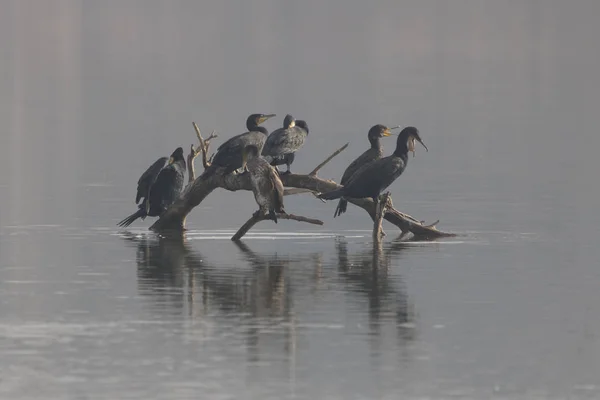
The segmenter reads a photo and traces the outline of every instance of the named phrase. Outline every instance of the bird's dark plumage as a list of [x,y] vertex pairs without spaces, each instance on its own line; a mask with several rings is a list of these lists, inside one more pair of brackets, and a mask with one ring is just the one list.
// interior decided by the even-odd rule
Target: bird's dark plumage
[[277,213],[285,213],[283,205],[283,196],[284,188],[278,173],[264,158],[260,157],[258,147],[250,145],[245,148],[243,157],[245,161],[245,165],[250,176],[253,193],[256,201],[259,206],[259,213],[264,215],[269,214],[271,218],[277,223]]
[[330,192],[321,194],[319,197],[323,199],[330,200],[342,197],[355,198],[360,198],[371,197],[376,203],[380,194],[404,172],[408,159],[408,152],[411,148],[413,144],[413,140],[417,140],[427,149],[423,143],[416,128],[412,127],[407,127],[402,130],[398,137],[396,148],[393,154],[375,161],[365,166],[355,173],[354,177],[344,186],[337,190]]
[[202,177],[207,178],[213,174],[219,168],[225,168],[224,174],[228,174],[238,169],[242,166],[242,152],[245,147],[249,145],[256,146],[261,152],[269,132],[263,127],[258,125],[275,116],[275,114],[253,114],[248,117],[246,122],[247,132],[237,135],[229,139],[220,146],[214,156],[210,167],[203,173]]
[[[373,126],[368,133],[368,139],[371,145],[369,149],[364,152],[347,167],[340,182],[341,186],[345,186],[361,168],[383,157],[383,148],[380,142],[380,138],[383,137],[390,136],[390,129],[383,125],[378,124]],[[334,214],[334,218],[346,212],[347,208],[347,200],[342,197],[339,201]]]
[[136,204],[138,204],[141,198],[144,198],[144,202],[148,197],[150,188],[155,181],[162,168],[163,168],[169,157],[161,157],[148,168],[142,175],[139,179],[138,182],[136,198]]
[[302,147],[309,132],[308,127],[305,121],[295,121],[289,113],[284,120],[284,126],[272,132],[267,139],[262,150],[262,156],[273,165],[279,165],[286,164],[287,168],[287,173],[290,173],[290,166],[294,159],[294,153]]
[[138,210],[126,218],[119,222],[118,226],[125,227],[131,225],[136,219],[148,216],[160,216],[178,197],[183,187],[186,168],[186,162],[183,154],[183,150],[180,146],[171,155],[168,165],[161,169],[149,190],[149,194],[146,200],[138,206]]

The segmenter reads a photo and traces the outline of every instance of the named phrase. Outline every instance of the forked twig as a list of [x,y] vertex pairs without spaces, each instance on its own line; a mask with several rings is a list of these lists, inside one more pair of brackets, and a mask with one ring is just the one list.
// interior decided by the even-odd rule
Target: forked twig
[[195,122],[193,122],[193,126],[195,130],[198,139],[200,143],[199,149],[202,153],[203,166],[206,170],[210,165],[210,161],[207,156],[209,145],[211,140],[218,137],[214,129],[211,134],[207,139],[203,139],[199,128]]

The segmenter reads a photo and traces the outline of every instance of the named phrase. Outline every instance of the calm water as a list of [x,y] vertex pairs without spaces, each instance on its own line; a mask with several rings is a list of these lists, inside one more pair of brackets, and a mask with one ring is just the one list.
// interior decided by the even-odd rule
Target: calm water
[[[276,1],[234,2],[92,1],[58,0],[54,2],[7,0],[0,18],[0,399],[250,398],[265,399],[461,399],[600,398],[600,194],[597,171],[600,52],[598,48],[600,3],[593,1],[490,1],[308,2]],[[246,115],[256,112],[279,114],[266,128],[275,129],[288,111],[308,122],[312,130],[292,169],[306,172],[347,141],[352,145],[319,173],[338,180],[347,164],[366,148],[366,132],[373,123],[417,125],[430,152],[420,149],[392,190],[396,208],[461,235],[437,242],[397,243],[395,227],[384,225],[388,235],[381,249],[371,247],[368,215],[353,207],[341,218],[332,219],[335,203],[324,204],[309,195],[287,197],[286,210],[326,221],[323,228],[286,221],[260,224],[238,245],[228,239],[256,208],[250,193],[215,192],[190,215],[185,239],[160,238],[148,233],[150,219],[135,224],[130,231],[119,231],[114,224],[134,210],[135,183],[142,171],[157,158],[194,142],[193,120],[206,132],[216,128],[223,138],[242,132]],[[395,143],[384,141],[388,154]]]

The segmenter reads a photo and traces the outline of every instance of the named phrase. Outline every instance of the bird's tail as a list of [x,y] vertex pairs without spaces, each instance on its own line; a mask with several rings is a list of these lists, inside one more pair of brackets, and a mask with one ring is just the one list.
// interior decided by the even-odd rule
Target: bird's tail
[[270,209],[269,212],[269,216],[276,224],[278,221],[277,217],[277,213],[274,209]]
[[348,201],[343,198],[341,198],[340,201],[339,201],[334,214],[334,218],[346,212]]
[[123,227],[127,227],[132,224],[135,220],[141,217],[141,218],[145,218],[147,214],[146,213],[145,206],[144,208],[140,208],[134,213],[124,219],[118,223],[118,226]]
[[330,192],[320,194],[318,197],[325,200],[330,200],[337,199],[343,196],[343,192],[342,189],[338,189]]

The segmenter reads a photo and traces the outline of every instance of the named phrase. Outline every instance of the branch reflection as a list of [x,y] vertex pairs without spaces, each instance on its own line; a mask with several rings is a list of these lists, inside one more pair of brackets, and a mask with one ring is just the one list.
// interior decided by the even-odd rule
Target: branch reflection
[[343,239],[338,239],[335,244],[340,275],[349,283],[356,292],[366,295],[368,299],[368,314],[370,331],[372,335],[380,335],[386,320],[393,319],[398,329],[398,339],[405,341],[413,340],[415,333],[414,325],[415,315],[413,307],[409,300],[401,275],[397,272],[390,273],[390,269],[401,257],[401,253],[407,248],[406,244],[400,241],[382,244],[373,244],[371,248],[349,254],[348,249],[348,243]]
[[[367,297],[367,309],[353,311],[353,318],[361,319],[364,314],[368,319],[368,340],[373,354],[382,354],[382,349],[391,330],[394,339],[403,347],[414,338],[414,314],[399,274],[390,270],[405,248],[402,244],[387,244],[383,247],[350,252],[348,242],[336,241],[333,263],[326,252],[258,252],[245,243],[194,242],[193,247],[183,236],[167,237],[152,235],[129,235],[122,238],[136,248],[137,280],[139,294],[151,300],[159,313],[187,315],[186,331],[204,329],[204,322],[209,321],[214,329],[243,338],[249,365],[281,353],[285,354],[286,367],[292,368],[298,344],[307,341],[307,335],[313,332],[311,313],[320,307],[333,281],[340,280],[348,285],[341,290],[354,294],[354,298]],[[326,298],[338,301],[341,297],[333,293]],[[339,315],[332,316],[331,321],[339,321]]]

